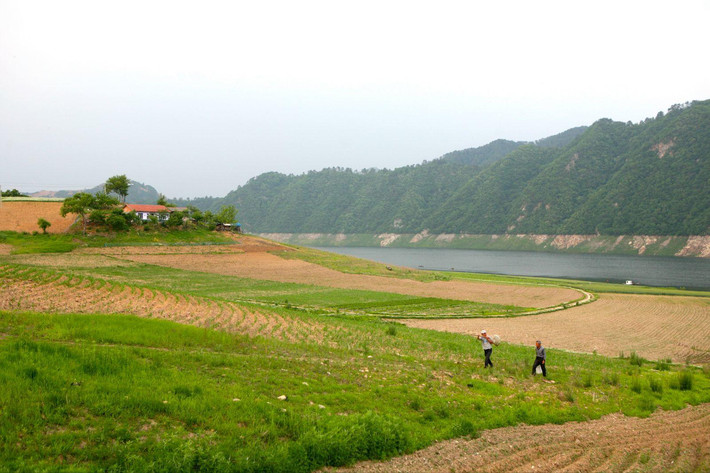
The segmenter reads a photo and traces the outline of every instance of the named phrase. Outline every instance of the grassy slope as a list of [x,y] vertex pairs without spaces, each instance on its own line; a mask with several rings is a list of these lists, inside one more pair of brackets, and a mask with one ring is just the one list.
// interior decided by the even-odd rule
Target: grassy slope
[[[0,394],[0,470],[69,468],[76,472],[107,468],[114,471],[306,471],[325,465],[338,465],[365,458],[381,458],[417,449],[440,439],[473,434],[480,430],[524,422],[533,424],[588,419],[619,410],[632,415],[647,415],[658,407],[674,409],[710,400],[710,378],[698,369],[677,367],[657,372],[653,363],[638,366],[626,360],[549,350],[550,384],[528,376],[532,348],[502,345],[494,353],[495,370],[483,371],[478,347],[466,336],[416,330],[375,321],[309,316],[339,329],[325,344],[296,344],[268,339],[255,339],[165,322],[118,315],[58,315],[0,312],[0,379],[5,387]],[[691,390],[679,389],[691,376]]]

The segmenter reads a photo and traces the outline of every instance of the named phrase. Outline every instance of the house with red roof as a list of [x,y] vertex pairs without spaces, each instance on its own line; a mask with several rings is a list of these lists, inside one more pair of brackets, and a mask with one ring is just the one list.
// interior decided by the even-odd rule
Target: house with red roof
[[135,212],[142,221],[148,221],[151,216],[155,216],[160,221],[164,221],[168,220],[170,213],[179,209],[172,207],[167,207],[163,205],[132,204],[126,204],[123,209],[124,214],[125,213]]

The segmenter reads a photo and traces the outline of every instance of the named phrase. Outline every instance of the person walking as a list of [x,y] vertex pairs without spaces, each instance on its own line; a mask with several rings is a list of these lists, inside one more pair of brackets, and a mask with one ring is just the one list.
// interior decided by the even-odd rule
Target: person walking
[[536,369],[539,365],[542,371],[543,377],[546,377],[546,368],[545,364],[546,358],[546,353],[545,349],[542,345],[540,340],[536,340],[536,358],[533,365],[532,370],[533,377],[536,373]]
[[486,335],[486,330],[482,330],[480,335],[476,337],[481,341],[484,352],[485,358],[484,367],[494,367],[490,359],[492,352],[492,346],[493,340]]

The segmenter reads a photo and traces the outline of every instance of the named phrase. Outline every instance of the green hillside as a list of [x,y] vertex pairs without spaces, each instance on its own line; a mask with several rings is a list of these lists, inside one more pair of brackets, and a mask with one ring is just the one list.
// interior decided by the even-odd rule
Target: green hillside
[[226,204],[235,205],[245,229],[254,232],[318,233],[415,233],[425,230],[443,233],[514,234],[703,235],[710,233],[710,100],[671,106],[670,110],[636,124],[602,119],[587,127],[578,127],[532,143],[497,140],[485,146],[449,153],[436,160],[392,170],[361,170],[331,168],[295,176],[270,172],[254,178],[222,199],[207,198],[175,202],[215,210]]

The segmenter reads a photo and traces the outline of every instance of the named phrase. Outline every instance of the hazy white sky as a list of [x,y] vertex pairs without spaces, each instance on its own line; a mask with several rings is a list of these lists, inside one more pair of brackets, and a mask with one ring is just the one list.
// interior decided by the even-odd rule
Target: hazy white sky
[[221,196],[263,172],[299,173],[324,167],[391,168],[428,161],[452,150],[483,145],[497,138],[534,140],[603,118],[637,122],[677,103],[710,98],[709,36],[710,0],[700,1],[445,1],[190,1],[63,1],[0,0],[0,187],[29,191],[93,187],[116,173],[152,185],[169,197]]

